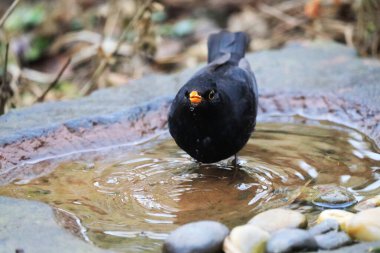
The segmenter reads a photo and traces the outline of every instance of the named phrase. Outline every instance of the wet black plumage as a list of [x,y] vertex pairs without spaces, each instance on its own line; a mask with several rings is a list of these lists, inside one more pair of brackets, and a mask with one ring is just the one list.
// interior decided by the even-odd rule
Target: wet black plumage
[[209,36],[208,45],[208,64],[195,74],[191,78],[179,91],[172,103],[168,117],[169,130],[177,145],[198,161],[206,163],[216,162],[236,154],[247,142],[256,125],[258,94],[255,77],[248,63],[244,57],[248,41],[247,35],[241,32],[233,33],[224,31]]

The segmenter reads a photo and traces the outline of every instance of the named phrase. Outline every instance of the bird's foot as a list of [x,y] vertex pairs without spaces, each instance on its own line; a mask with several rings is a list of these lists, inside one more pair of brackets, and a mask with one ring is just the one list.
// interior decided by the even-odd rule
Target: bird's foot
[[231,166],[233,171],[233,175],[231,179],[231,183],[232,182],[240,179],[240,175],[241,176],[239,172],[241,167],[239,163],[238,162],[238,158],[236,154],[235,154],[233,159],[232,159],[230,164],[228,165]]
[[238,170],[240,168],[240,164],[239,166],[237,155],[235,154],[233,159],[228,162],[227,164],[228,166],[233,168],[234,170]]

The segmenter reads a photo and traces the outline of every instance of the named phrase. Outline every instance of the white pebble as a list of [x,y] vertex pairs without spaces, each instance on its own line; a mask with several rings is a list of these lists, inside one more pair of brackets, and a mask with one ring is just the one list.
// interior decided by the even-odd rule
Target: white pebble
[[368,209],[354,215],[350,220],[347,225],[347,231],[351,237],[361,241],[375,241],[380,240],[380,207]]
[[350,219],[354,216],[354,214],[350,212],[338,209],[329,209],[322,212],[321,212],[317,220],[317,223],[320,223],[328,219],[332,219],[337,221],[339,224],[341,229],[345,231],[346,231],[347,224]]
[[266,242],[270,237],[269,233],[265,231],[258,227],[251,225],[241,225],[243,226],[238,226],[233,229],[228,237],[225,239],[223,247],[225,253],[265,253]]
[[307,219],[303,214],[293,210],[285,209],[277,208],[279,209],[271,209],[258,214],[251,219],[248,223],[249,224],[257,226],[270,233],[271,233],[284,228],[305,228],[307,225]]

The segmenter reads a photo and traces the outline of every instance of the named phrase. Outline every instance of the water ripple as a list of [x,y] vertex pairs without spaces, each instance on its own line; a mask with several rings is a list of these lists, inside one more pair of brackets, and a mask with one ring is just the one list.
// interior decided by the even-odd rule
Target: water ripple
[[[239,170],[234,169],[229,159],[215,164],[198,164],[176,146],[167,134],[149,142],[101,153],[75,156],[65,160],[52,160],[24,166],[25,173],[0,179],[14,182],[0,188],[1,195],[40,200],[72,213],[78,217],[85,230],[86,238],[101,247],[132,252],[158,252],[163,239],[169,232],[181,224],[200,219],[218,220],[230,226],[242,224],[259,211],[292,203],[307,185],[332,184],[344,186],[360,199],[380,193],[380,156],[378,150],[373,149],[373,143],[356,131],[337,125],[331,125],[324,122],[312,121],[309,125],[282,123],[267,123],[258,125],[253,137],[239,155]],[[298,206],[305,212],[312,212],[310,206]]]

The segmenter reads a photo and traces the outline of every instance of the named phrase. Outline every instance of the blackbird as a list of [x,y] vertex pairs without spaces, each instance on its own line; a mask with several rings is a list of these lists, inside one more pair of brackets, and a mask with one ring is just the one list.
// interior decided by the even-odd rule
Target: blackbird
[[190,79],[178,92],[171,105],[168,120],[169,130],[177,145],[198,161],[204,163],[213,163],[228,158],[241,150],[248,140],[256,125],[258,94],[256,80],[248,62],[244,57],[249,40],[247,35],[242,32],[233,33],[222,31],[216,34],[212,34],[208,39],[208,64],[193,75]]

